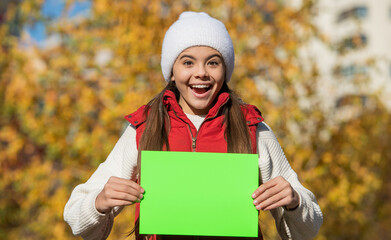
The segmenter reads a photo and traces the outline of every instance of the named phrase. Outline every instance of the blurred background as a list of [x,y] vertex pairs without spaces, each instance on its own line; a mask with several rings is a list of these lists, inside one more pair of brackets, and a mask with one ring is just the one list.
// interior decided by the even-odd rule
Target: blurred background
[[[204,11],[224,22],[233,40],[236,56],[236,66],[230,85],[248,102],[259,107],[266,121],[275,132],[291,164],[305,186],[315,193],[324,215],[324,223],[316,239],[391,239],[391,180],[389,176],[391,153],[391,0],[291,0],[218,0],[214,1],[166,0],[1,0],[0,5],[0,239],[73,239],[70,228],[63,220],[63,208],[74,186],[87,180],[100,163],[105,160],[127,124],[123,117],[144,104],[165,86],[160,67],[161,45],[165,32],[183,10]],[[109,239],[124,239],[133,226],[133,206],[125,208],[116,220]],[[268,212],[261,212],[260,219],[265,239],[278,239],[273,220]]]

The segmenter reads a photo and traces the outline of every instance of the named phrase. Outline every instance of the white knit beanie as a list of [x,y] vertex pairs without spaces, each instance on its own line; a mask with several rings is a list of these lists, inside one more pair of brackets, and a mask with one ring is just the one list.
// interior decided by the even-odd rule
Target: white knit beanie
[[234,67],[234,50],[231,38],[224,24],[220,21],[203,12],[199,13],[193,12],[183,12],[177,21],[172,24],[170,28],[166,32],[162,47],[161,62],[161,66],[164,79],[168,82],[170,80],[174,63],[182,51],[193,46],[208,46],[213,48],[219,52],[223,57],[226,68],[226,82],[230,80]]

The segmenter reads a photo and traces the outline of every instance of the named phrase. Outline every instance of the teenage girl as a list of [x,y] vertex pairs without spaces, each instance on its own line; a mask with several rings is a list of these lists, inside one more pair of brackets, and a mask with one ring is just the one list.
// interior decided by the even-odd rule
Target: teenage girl
[[[167,86],[146,105],[126,117],[130,123],[106,160],[98,168],[86,183],[76,186],[64,210],[64,218],[72,228],[73,233],[87,239],[105,239],[110,233],[115,216],[126,206],[139,202],[143,197],[144,189],[137,182],[140,164],[139,151],[146,150],[252,153],[257,153],[259,157],[260,185],[251,196],[256,209],[265,211],[270,210],[275,220],[277,229],[282,239],[311,239],[315,237],[323,221],[322,213],[313,194],[301,185],[296,174],[292,169],[270,127],[264,123],[258,108],[244,103],[227,86],[234,68],[234,51],[231,39],[223,23],[204,13],[184,12],[174,24],[167,31],[163,42],[161,58],[161,67]],[[136,234],[138,239],[191,239],[194,237],[176,236],[140,236]],[[213,237],[199,237],[196,239],[230,239]],[[262,233],[255,239],[262,239]]]

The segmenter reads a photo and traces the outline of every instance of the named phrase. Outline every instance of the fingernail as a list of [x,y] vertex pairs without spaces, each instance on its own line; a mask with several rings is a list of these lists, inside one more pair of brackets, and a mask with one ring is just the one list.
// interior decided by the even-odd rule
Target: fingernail
[[252,198],[255,198],[255,194],[256,193],[252,194]]
[[143,194],[140,194],[139,196],[139,200],[143,199]]
[[254,205],[258,204],[258,202],[259,201],[255,200],[253,202]]

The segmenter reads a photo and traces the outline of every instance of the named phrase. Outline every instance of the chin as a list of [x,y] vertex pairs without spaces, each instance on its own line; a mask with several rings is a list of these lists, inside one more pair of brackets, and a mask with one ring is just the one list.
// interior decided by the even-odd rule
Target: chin
[[196,104],[192,106],[193,109],[200,112],[204,111],[208,112],[208,111],[210,108],[210,104]]

